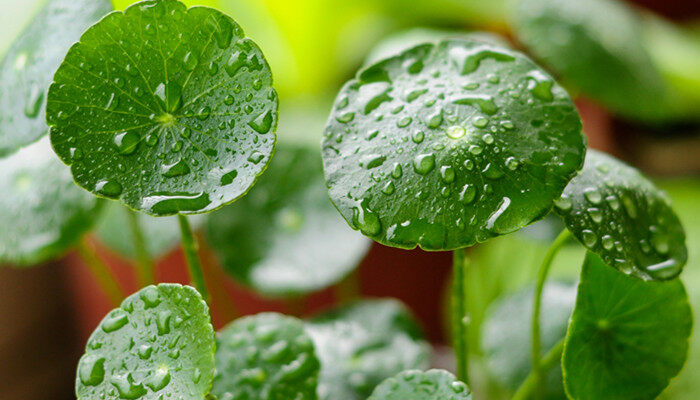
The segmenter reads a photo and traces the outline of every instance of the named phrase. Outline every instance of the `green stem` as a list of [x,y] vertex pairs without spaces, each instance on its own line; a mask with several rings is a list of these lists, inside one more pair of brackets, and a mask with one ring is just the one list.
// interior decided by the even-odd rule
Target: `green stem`
[[198,245],[188,220],[186,216],[180,214],[178,216],[181,232],[182,244],[189,270],[192,283],[195,288],[199,291],[203,298],[207,301],[209,300],[209,294],[206,287],[202,266],[199,256],[198,249]]
[[127,209],[129,226],[130,227],[133,244],[137,254],[137,274],[139,283],[141,287],[144,287],[155,283],[155,267],[147,250],[144,236],[136,212]]
[[531,325],[531,365],[535,388],[535,394],[537,398],[543,397],[543,372],[540,367],[541,363],[541,343],[540,320],[542,296],[546,280],[554,258],[570,237],[570,232],[565,229],[558,236],[549,248],[539,268],[537,278],[533,300],[533,309]]
[[87,238],[83,238],[77,245],[76,249],[81,258],[87,266],[94,277],[114,307],[118,307],[125,297],[125,293],[118,284],[117,281],[109,267],[98,257],[93,246],[88,242]]
[[453,280],[452,303],[452,326],[453,344],[456,356],[458,377],[464,383],[469,383],[469,374],[468,370],[469,366],[468,328],[469,320],[467,305],[466,290],[468,266],[468,262],[462,249],[453,251]]
[[[542,357],[538,368],[541,373],[548,371],[560,362],[563,353],[565,340],[563,337],[558,343],[553,346],[551,350]],[[537,388],[538,384],[538,378],[536,377],[533,369],[520,386],[512,398],[512,400],[525,400],[529,398]]]

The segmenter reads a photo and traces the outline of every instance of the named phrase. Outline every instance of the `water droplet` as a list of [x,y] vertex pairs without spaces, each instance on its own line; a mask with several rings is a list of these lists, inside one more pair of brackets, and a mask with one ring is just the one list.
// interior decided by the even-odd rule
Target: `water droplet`
[[412,141],[417,144],[418,144],[422,143],[425,137],[425,135],[423,131],[417,131],[419,132],[415,132],[412,136]]
[[448,128],[446,132],[447,136],[453,139],[458,139],[466,135],[466,130],[464,127],[458,126],[452,126]]
[[86,355],[81,359],[78,371],[79,378],[82,384],[86,386],[96,386],[103,382],[105,373],[104,366],[106,359],[95,355]]
[[166,367],[160,367],[154,372],[152,376],[148,378],[145,382],[146,386],[150,388],[154,392],[160,391],[167,386],[171,379],[171,375]]
[[396,163],[393,169],[391,174],[393,178],[397,179],[401,178],[403,174],[403,170],[401,164],[397,163]]
[[351,122],[354,118],[355,117],[355,113],[353,112],[347,112],[349,113],[345,113],[336,117],[336,120],[341,123],[347,123]]
[[613,195],[611,195],[606,197],[606,200],[612,209],[612,210],[616,211],[619,210],[620,206],[620,205],[619,201],[617,197]]
[[397,121],[397,127],[402,128],[404,128],[411,124],[412,120],[412,118],[410,117],[405,117]]
[[151,345],[145,344],[141,344],[143,345],[140,345],[137,351],[139,358],[145,360],[149,359],[151,356],[153,351],[153,347]]
[[378,154],[369,154],[371,155],[366,155],[362,157],[360,162],[360,166],[366,169],[372,169],[381,166],[386,160],[386,156]]
[[377,235],[381,230],[381,222],[378,216],[366,206],[367,201],[363,201],[358,206],[353,208],[353,224],[362,231],[361,232],[367,235]]
[[44,92],[40,86],[36,85],[32,85],[27,100],[24,111],[25,116],[29,118],[36,118],[40,111],[43,103],[44,97]]
[[128,322],[128,315],[124,311],[120,309],[116,309],[109,314],[104,319],[101,324],[102,330],[106,333],[111,333],[116,331],[120,329],[125,326]]
[[140,141],[140,135],[134,132],[123,132],[115,135],[113,141],[116,146],[119,153],[123,155],[128,155],[133,154],[136,150]]
[[500,62],[509,62],[515,60],[514,56],[500,51],[482,48],[472,53],[468,54],[464,60],[464,64],[462,70],[462,74],[465,75],[473,72],[477,70],[480,65],[481,61],[487,58],[490,58]]
[[259,152],[255,151],[248,157],[248,161],[252,162],[253,164],[257,164],[265,158],[264,154],[263,154]]
[[413,164],[415,172],[421,175],[426,175],[434,169],[435,165],[435,155],[431,153],[427,154],[420,154],[415,157]]
[[488,115],[494,115],[498,110],[498,108],[494,101],[492,96],[486,95],[469,95],[471,96],[466,96],[453,100],[452,103],[456,104],[473,106],[477,106],[480,110],[482,112]]
[[482,174],[486,177],[490,179],[499,179],[504,175],[504,171],[503,171],[494,163],[489,163],[482,172]]
[[527,75],[530,80],[528,85],[528,89],[532,94],[535,97],[543,101],[549,102],[553,100],[552,88],[554,82],[549,78],[545,74],[538,70],[533,70]]
[[123,190],[122,186],[117,181],[111,180],[102,180],[97,183],[95,187],[95,192],[103,196],[110,198],[115,198],[121,194]]
[[593,247],[597,242],[597,237],[593,231],[589,230],[583,230],[582,232],[582,236],[584,244],[588,247]]
[[190,173],[190,168],[188,164],[184,160],[180,159],[180,160],[174,163],[167,165],[162,165],[162,173],[164,177],[176,177],[185,175]]
[[449,166],[443,166],[440,171],[441,175],[442,178],[445,183],[451,183],[454,181],[455,177],[455,171],[453,167]]
[[184,68],[188,71],[193,71],[196,67],[198,65],[199,61],[196,55],[191,52],[188,52],[185,56],[183,62],[184,60]]
[[517,159],[514,158],[516,157],[508,157],[505,162],[506,167],[510,170],[513,171],[517,169],[519,165],[519,163]]
[[508,197],[503,197],[498,209],[492,213],[486,223],[485,228],[489,231],[504,232],[504,229],[496,226],[501,218],[503,218],[511,203],[511,199]]
[[614,239],[609,235],[604,235],[602,238],[602,244],[605,250],[610,250],[613,248],[614,244]]
[[489,122],[490,121],[486,118],[482,117],[477,117],[472,121],[472,125],[478,128],[483,128],[487,126]]
[[482,136],[482,140],[487,144],[492,144],[494,141],[494,139],[492,135],[487,133]]
[[592,220],[596,223],[601,223],[602,221],[603,216],[601,210],[597,208],[589,208],[587,211]]
[[559,209],[563,211],[567,211],[571,209],[572,207],[572,203],[571,199],[565,196],[563,196],[554,201],[554,205]]
[[120,399],[132,400],[136,400],[146,395],[147,391],[142,384],[136,384],[133,379],[130,373],[126,375],[114,375],[111,379],[111,383],[117,390],[119,394]]
[[472,184],[466,184],[462,189],[459,194],[459,201],[464,204],[470,204],[475,199],[477,192],[476,186]]
[[622,201],[622,203],[626,211],[630,218],[637,218],[637,208],[632,198],[631,198],[627,195],[621,195],[620,197]]
[[220,180],[220,184],[223,186],[230,185],[234,180],[237,176],[238,174],[237,170],[233,170],[228,172],[222,175],[221,179]]
[[382,189],[382,192],[387,195],[392,195],[395,191],[395,186],[393,182],[389,181]]
[[477,145],[471,145],[468,150],[469,150],[470,153],[474,155],[478,155],[482,153],[483,150],[481,146]]
[[442,124],[443,118],[443,110],[439,110],[430,116],[427,123],[428,127],[433,129],[437,128]]
[[273,120],[272,112],[269,109],[260,114],[254,119],[247,124],[254,129],[257,133],[261,134],[265,134],[269,132],[271,128]]
[[601,203],[602,199],[602,197],[598,189],[594,188],[588,188],[584,189],[584,197],[591,203],[596,205]]
[[670,249],[669,241],[667,235],[663,234],[656,226],[650,226],[651,238],[650,240],[653,247],[658,253],[664,255],[669,253]]

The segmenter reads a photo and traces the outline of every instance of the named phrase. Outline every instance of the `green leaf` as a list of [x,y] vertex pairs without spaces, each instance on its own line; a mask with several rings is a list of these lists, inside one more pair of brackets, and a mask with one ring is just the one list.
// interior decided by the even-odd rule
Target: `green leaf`
[[198,292],[193,288],[176,284],[161,284],[157,286],[149,286],[127,298],[120,307],[110,312],[93,333],[78,366],[76,382],[76,392],[78,399],[138,399],[175,398],[187,400],[201,400],[210,390],[214,368],[215,337],[207,306]]
[[679,275],[687,259],[684,230],[678,218],[672,209],[670,201],[666,193],[658,189],[635,169],[601,152],[589,150],[583,171],[566,188],[561,198],[555,202],[557,212],[563,217],[567,227],[584,246],[600,256],[610,266],[643,279],[652,280],[671,279]]
[[365,61],[365,65],[369,65],[390,57],[399,55],[403,52],[418,45],[427,43],[436,42],[447,39],[458,39],[471,40],[488,43],[498,46],[509,47],[508,41],[500,35],[484,31],[470,31],[472,32],[440,30],[428,28],[414,28],[408,30],[402,31],[387,37],[377,44],[370,52]]
[[[533,289],[529,288],[501,298],[490,306],[483,326],[482,345],[487,366],[491,376],[505,387],[511,390],[517,389],[531,371],[531,329]],[[565,337],[570,317],[574,307],[576,296],[576,286],[557,282],[550,282],[545,285],[542,299],[541,334],[543,355]],[[546,399],[565,399],[561,368],[555,368],[546,374]]]
[[321,372],[318,391],[320,400],[364,400],[370,395],[376,386],[384,380],[406,369],[422,369],[428,367],[431,347],[424,340],[421,330],[411,315],[402,304],[394,300],[364,300],[326,312],[308,321],[305,327],[315,343],[317,353],[321,361]]
[[641,22],[638,15],[624,2],[613,0],[519,0],[513,14],[515,31],[519,39],[527,48],[566,80],[590,97],[600,102],[614,111],[627,117],[645,120],[665,119],[672,110],[669,110],[671,100],[666,90],[665,84],[644,47],[642,40]]
[[8,157],[0,159],[0,217],[2,228],[0,232],[0,261],[23,266],[32,266],[59,256],[76,243],[91,227],[101,208],[102,202],[76,186],[73,182],[69,169],[60,162],[51,149],[48,138],[45,138]]
[[77,184],[98,195],[119,200],[130,207],[153,215],[191,214],[211,211],[244,195],[266,167],[274,149],[277,118],[277,95],[273,88],[270,69],[260,50],[232,19],[218,11],[203,7],[187,8],[176,0],[149,1],[136,3],[124,12],[114,12],[88,30],[72,48],[56,74],[48,96],[47,116],[53,146],[63,161],[70,165]]
[[607,267],[598,256],[588,252],[583,268],[575,308],[568,331],[563,358],[564,379],[566,391],[571,399],[654,399],[668,384],[670,379],[679,373],[686,359],[689,338],[692,326],[692,315],[685,290],[680,280],[665,282],[648,282],[633,278]]
[[20,148],[35,141],[48,132],[44,114],[44,105],[46,94],[55,72],[68,49],[88,27],[112,10],[111,2],[107,0],[49,0],[17,38],[0,63],[0,111],[0,157],[15,152]]
[[210,215],[207,220],[207,237],[225,270],[240,282],[267,296],[291,296],[304,294],[325,288],[339,282],[353,270],[368,250],[369,241],[361,235],[348,228],[328,199],[318,151],[298,146],[283,146],[276,153],[274,161],[252,191],[243,199]]
[[463,247],[517,230],[543,217],[583,162],[585,143],[577,113],[567,93],[533,63],[520,53],[483,43],[448,39],[437,44],[424,44],[364,69],[341,90],[326,129],[323,145],[324,168],[331,199],[349,224],[380,243],[401,248],[421,247],[427,250],[449,250]]
[[216,373],[211,393],[222,399],[261,399],[280,400],[284,399],[307,400],[314,400],[318,398],[316,391],[320,366],[319,361],[315,354],[312,340],[304,331],[303,323],[295,318],[273,313],[265,313],[254,316],[242,318],[228,325],[218,334],[216,358]]
[[438,399],[445,400],[471,400],[472,396],[470,391],[466,384],[458,380],[454,375],[447,371],[443,370],[430,370],[425,372],[417,370],[410,370],[401,373],[394,377],[388,379],[378,386],[368,400],[434,400]]
[[[96,229],[96,233],[102,243],[126,258],[137,259],[137,251],[134,246],[134,242],[130,230],[127,212],[132,212],[117,202],[110,202],[107,207],[101,220]],[[146,247],[151,259],[157,259],[162,257],[180,243],[180,236],[179,225],[176,217],[153,217],[138,213],[137,219],[144,235]],[[204,222],[203,216],[196,215],[188,218],[194,229],[198,229]]]

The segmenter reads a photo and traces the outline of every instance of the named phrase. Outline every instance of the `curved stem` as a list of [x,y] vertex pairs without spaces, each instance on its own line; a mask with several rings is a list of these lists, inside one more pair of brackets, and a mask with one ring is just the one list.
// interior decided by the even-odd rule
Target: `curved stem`
[[466,293],[466,281],[468,266],[468,262],[462,249],[453,251],[453,283],[451,311],[452,317],[452,328],[453,344],[456,356],[458,377],[464,383],[469,383],[469,374],[468,370],[469,366],[468,326],[469,322]]
[[139,223],[137,213],[131,210],[127,210],[128,216],[128,220],[132,238],[133,244],[137,254],[137,273],[139,285],[142,287],[155,283],[155,267],[148,252],[142,229]]
[[540,318],[543,289],[553,260],[556,255],[570,237],[570,232],[565,229],[559,235],[548,249],[538,271],[537,278],[533,300],[533,306],[531,326],[531,365],[535,388],[535,394],[537,398],[542,398],[543,380],[543,372],[540,367],[541,363],[541,345]]
[[[543,356],[539,365],[539,371],[542,373],[546,372],[555,366],[561,359],[564,348],[565,338],[563,338],[556,344],[555,344],[549,352]],[[512,398],[512,400],[526,400],[533,394],[538,384],[538,380],[534,373],[534,368],[520,386]]]
[[88,241],[85,236],[77,245],[76,249],[82,259],[114,307],[119,307],[122,301],[125,297],[125,293],[119,285],[111,270],[97,255],[93,246]]
[[206,287],[202,266],[199,256],[198,249],[198,245],[188,220],[186,216],[182,215],[178,215],[182,241],[182,244],[186,259],[192,283],[195,288],[199,291],[203,298],[207,301],[209,300],[209,294]]

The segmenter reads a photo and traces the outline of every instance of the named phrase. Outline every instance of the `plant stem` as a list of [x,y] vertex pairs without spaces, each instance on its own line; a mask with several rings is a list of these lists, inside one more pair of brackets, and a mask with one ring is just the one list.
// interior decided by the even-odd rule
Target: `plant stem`
[[125,297],[125,293],[118,284],[117,281],[109,267],[98,257],[93,246],[88,241],[85,236],[77,245],[77,251],[84,262],[114,307],[118,307]]
[[144,287],[155,283],[155,267],[148,252],[142,229],[139,223],[137,213],[131,210],[127,210],[129,223],[133,244],[137,254],[137,273],[139,285]]
[[179,214],[178,216],[181,233],[182,244],[191,278],[192,284],[200,293],[205,300],[209,301],[209,294],[206,287],[202,266],[199,256],[198,249],[198,245],[188,220],[186,216]]
[[[550,351],[543,356],[538,367],[540,372],[546,372],[555,366],[561,359],[564,348],[565,338],[562,338],[558,343],[554,345]],[[534,368],[520,386],[512,398],[512,400],[526,400],[531,396],[537,387],[538,383],[538,378],[534,375]]]
[[469,320],[467,305],[466,290],[468,266],[469,261],[467,260],[463,250],[460,249],[453,251],[453,279],[452,302],[452,326],[453,344],[456,356],[458,377],[464,383],[469,383],[469,374],[468,370],[469,364],[468,328]]
[[544,286],[553,260],[556,255],[570,237],[570,232],[565,229],[558,236],[547,251],[538,271],[533,301],[531,328],[531,365],[534,382],[535,397],[540,399],[543,395],[543,372],[541,369],[541,343],[540,320],[542,297]]

